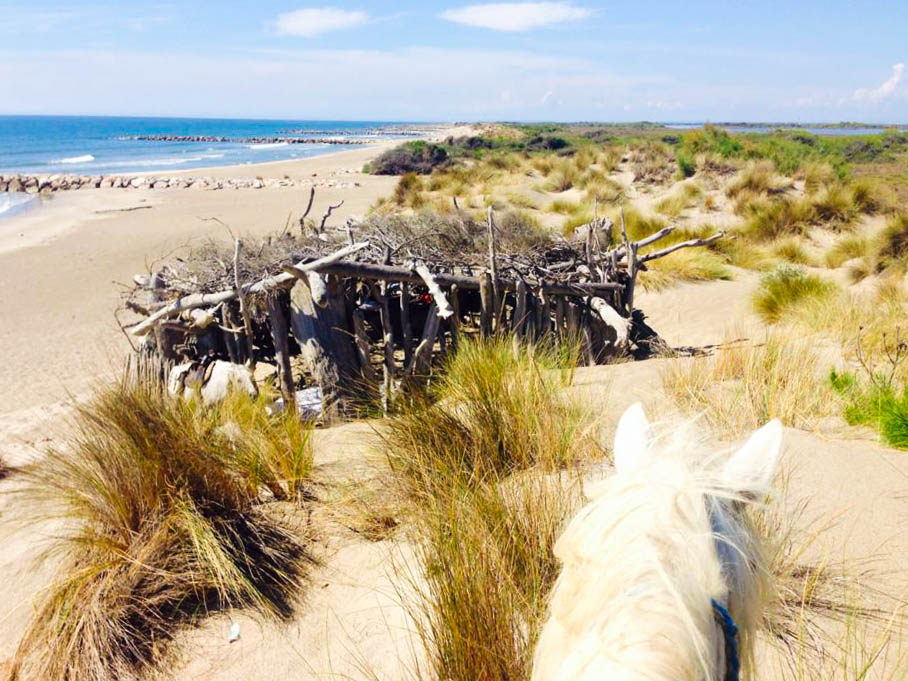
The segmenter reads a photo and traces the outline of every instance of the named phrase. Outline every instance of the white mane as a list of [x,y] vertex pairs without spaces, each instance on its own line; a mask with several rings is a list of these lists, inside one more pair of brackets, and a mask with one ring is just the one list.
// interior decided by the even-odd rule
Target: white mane
[[591,491],[591,500],[570,523],[554,549],[563,567],[551,595],[549,616],[536,646],[533,681],[622,681],[636,678],[657,681],[721,681],[725,671],[725,640],[712,605],[713,599],[726,607],[739,627],[740,656],[746,666],[751,663],[753,635],[765,595],[765,568],[759,541],[740,509],[744,503],[764,497],[773,476],[781,437],[781,425],[775,421],[757,432],[743,448],[726,461],[697,455],[700,449],[687,428],[676,430],[671,437],[653,439],[641,407],[635,404],[621,419],[615,441],[616,473]]

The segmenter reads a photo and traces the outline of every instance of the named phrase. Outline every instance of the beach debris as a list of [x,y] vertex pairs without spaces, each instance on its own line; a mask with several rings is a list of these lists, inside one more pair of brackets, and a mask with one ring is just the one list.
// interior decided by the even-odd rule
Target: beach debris
[[228,643],[233,643],[239,639],[240,635],[241,628],[239,622],[234,622],[230,628],[229,632],[227,637]]
[[163,364],[174,394],[197,392],[205,401],[221,399],[232,383],[252,392],[257,361],[271,366],[281,396],[273,409],[295,408],[304,418],[329,421],[376,399],[387,411],[396,392],[423,385],[433,375],[433,367],[466,336],[514,335],[515,341],[531,343],[563,338],[580,339],[583,364],[601,364],[625,357],[641,358],[666,347],[633,302],[636,279],[649,262],[684,248],[703,247],[722,237],[722,232],[656,249],[674,230],[671,226],[635,241],[629,239],[622,220],[617,231],[609,218],[595,218],[566,238],[490,212],[483,221],[466,214],[375,215],[331,226],[330,210],[316,231],[306,219],[315,198],[311,189],[302,218],[286,222],[306,226],[299,231],[289,229],[255,244],[235,243],[233,253],[212,242],[159,266],[154,287],[148,275],[137,275],[123,305],[139,319],[123,328],[131,338],[144,338],[137,350]]
[[[0,193],[14,193],[21,192],[34,194],[91,189],[165,190],[170,189],[190,189],[215,191],[229,189],[253,190],[304,187],[310,188],[353,189],[362,186],[358,181],[325,178],[321,180],[284,178],[218,178],[210,176],[166,176],[140,177],[129,175],[107,175],[91,176],[65,175],[0,175]],[[152,207],[142,206],[100,212],[128,211]],[[352,171],[341,171],[347,175]]]

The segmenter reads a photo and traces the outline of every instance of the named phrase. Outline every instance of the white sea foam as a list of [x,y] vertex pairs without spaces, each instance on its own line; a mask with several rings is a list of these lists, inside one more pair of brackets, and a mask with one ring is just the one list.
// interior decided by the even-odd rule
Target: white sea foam
[[0,217],[4,216],[10,212],[36,200],[35,195],[17,192],[0,194]]
[[275,143],[271,143],[255,144],[247,145],[247,148],[255,150],[273,148],[289,146],[289,142],[277,142]]
[[94,156],[90,154],[86,154],[84,155],[69,157],[50,161],[49,164],[82,164],[91,162],[95,160]]

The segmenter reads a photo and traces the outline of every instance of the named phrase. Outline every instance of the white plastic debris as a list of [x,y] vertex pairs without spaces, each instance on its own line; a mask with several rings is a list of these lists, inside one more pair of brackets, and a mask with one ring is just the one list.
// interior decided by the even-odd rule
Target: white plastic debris
[[[322,397],[321,387],[315,386],[296,391],[296,401],[298,414],[303,418],[307,420],[316,420],[321,417],[323,412]],[[283,412],[285,406],[283,398],[279,398],[266,407],[268,414],[272,415]]]
[[231,627],[228,634],[228,643],[232,643],[238,640],[240,636],[240,624],[236,621]]

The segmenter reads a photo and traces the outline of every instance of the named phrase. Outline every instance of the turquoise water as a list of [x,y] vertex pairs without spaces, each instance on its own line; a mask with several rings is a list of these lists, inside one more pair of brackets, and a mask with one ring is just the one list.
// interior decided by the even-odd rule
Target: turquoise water
[[[148,118],[55,116],[0,116],[0,173],[50,173],[91,175],[155,171],[253,163],[310,157],[354,147],[331,145],[324,143],[275,145],[242,143],[243,138],[267,137],[340,138],[373,141],[406,137],[411,125],[399,122]],[[148,135],[211,136],[232,138],[230,142],[173,142],[138,140],[133,138]]]

